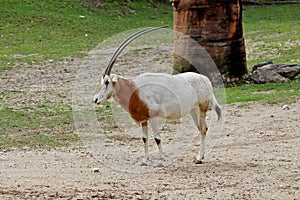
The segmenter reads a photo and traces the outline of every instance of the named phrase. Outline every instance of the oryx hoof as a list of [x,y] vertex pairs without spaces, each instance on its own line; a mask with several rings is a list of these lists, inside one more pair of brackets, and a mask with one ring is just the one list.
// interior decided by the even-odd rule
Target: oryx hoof
[[148,166],[148,161],[149,163],[148,159],[143,159],[142,164],[141,162],[140,166]]
[[202,160],[198,160],[196,157],[194,160],[195,164],[203,164],[203,161]]
[[201,160],[197,160],[196,159],[195,164],[203,164],[203,161]]

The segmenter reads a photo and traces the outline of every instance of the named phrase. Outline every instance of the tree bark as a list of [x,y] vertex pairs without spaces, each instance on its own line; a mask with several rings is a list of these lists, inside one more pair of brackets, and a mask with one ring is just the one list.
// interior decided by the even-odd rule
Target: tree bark
[[[204,59],[205,55],[194,52],[203,51],[203,47],[211,57],[218,68],[224,82],[228,85],[241,80],[248,74],[246,63],[246,55],[243,35],[242,18],[242,7],[241,0],[181,0],[174,3],[174,30],[190,37],[196,41],[202,46],[200,47],[196,47],[188,43],[186,44],[180,37],[175,36],[174,70],[179,72],[192,71],[197,71],[209,76],[212,80],[212,64]],[[176,51],[185,51],[186,56],[189,60],[176,54]],[[195,62],[198,66],[195,68]]]

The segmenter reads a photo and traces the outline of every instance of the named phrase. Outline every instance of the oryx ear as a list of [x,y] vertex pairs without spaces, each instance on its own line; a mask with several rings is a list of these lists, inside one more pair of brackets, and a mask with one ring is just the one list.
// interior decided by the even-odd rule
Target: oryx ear
[[111,76],[111,80],[114,84],[115,83],[118,81],[118,76],[114,74],[112,75]]

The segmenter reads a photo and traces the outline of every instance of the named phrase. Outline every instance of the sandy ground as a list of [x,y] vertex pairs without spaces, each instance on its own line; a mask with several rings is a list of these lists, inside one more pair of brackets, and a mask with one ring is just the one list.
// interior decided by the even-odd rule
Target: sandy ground
[[[193,164],[192,159],[195,155],[198,147],[193,146],[179,159],[174,163],[163,168],[146,173],[131,173],[116,171],[110,168],[104,163],[98,163],[83,146],[46,150],[37,149],[5,151],[0,152],[0,199],[7,199],[300,199],[300,133],[299,116],[300,104],[291,104],[289,110],[283,110],[280,105],[267,106],[258,103],[254,103],[242,108],[237,104],[228,105],[226,121],[224,131],[219,134],[219,143],[214,146],[206,156],[204,164],[200,165]],[[99,172],[94,172],[93,168],[99,168]]]
[[[241,103],[226,105],[226,114],[224,126],[221,132],[210,131],[208,136],[216,139],[215,144],[209,148],[203,164],[197,166],[192,162],[199,148],[199,144],[192,144],[180,155],[176,161],[162,168],[154,168],[144,173],[130,173],[126,171],[117,171],[106,163],[94,157],[90,151],[82,144],[70,147],[50,149],[23,148],[23,149],[0,150],[0,199],[300,199],[300,103],[298,99],[298,103],[290,104],[288,110],[284,110],[281,104],[275,105],[267,105],[258,102],[252,103]],[[10,98],[9,104],[15,107],[22,106],[39,101],[46,96],[53,104],[70,103],[72,91],[72,83],[77,71],[73,61],[69,63],[63,63],[56,65],[15,69],[1,74],[1,86],[4,91],[22,90],[22,94],[15,93],[11,95],[23,95],[22,99],[31,99],[32,101],[20,102],[20,98]],[[136,141],[137,148],[142,149],[142,141]],[[64,94],[64,98],[58,96],[53,94]]]

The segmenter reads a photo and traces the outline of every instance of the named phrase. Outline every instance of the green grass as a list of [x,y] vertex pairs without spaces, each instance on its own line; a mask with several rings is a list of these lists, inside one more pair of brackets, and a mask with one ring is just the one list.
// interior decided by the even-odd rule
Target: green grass
[[106,1],[100,1],[105,3],[103,7],[98,7],[91,1],[73,0],[64,0],[60,1],[56,0],[47,1],[29,0],[20,1],[18,0],[2,0],[0,8],[0,71],[9,69],[13,67],[19,67],[26,63],[26,66],[49,61],[53,62],[71,57],[82,57],[89,51],[106,38],[120,32],[130,29],[148,26],[158,26],[162,24],[172,25],[172,8],[164,5],[158,5],[158,9],[154,10],[147,1],[141,1],[130,3],[130,6],[122,5],[116,2]]
[[14,146],[27,146],[31,147],[42,146],[47,146],[51,147],[56,146],[65,146],[79,141],[78,135],[74,135],[72,112],[71,108],[67,105],[63,105],[60,107],[52,107],[49,105],[39,104],[36,106],[16,108],[10,107],[6,107],[0,108],[0,148],[4,148]]
[[73,134],[63,135],[62,134],[58,135],[52,135],[38,134],[36,135],[22,135],[2,136],[0,134],[0,148],[5,149],[3,148],[20,147],[24,147],[24,146],[32,148],[34,147],[37,148],[43,147],[41,148],[50,147],[60,147],[73,144],[78,141],[78,137],[77,136]]
[[230,88],[226,88],[226,103],[243,102],[262,101],[268,104],[285,103],[296,103],[300,98],[300,75],[297,79],[289,83],[277,83],[261,84],[257,84],[245,85],[237,87]]
[[300,62],[299,54],[300,50],[300,4],[295,5],[268,6],[258,7],[246,7],[243,13],[244,31],[246,42],[248,67],[251,69],[254,64],[271,59],[275,63],[294,63],[299,64]]

